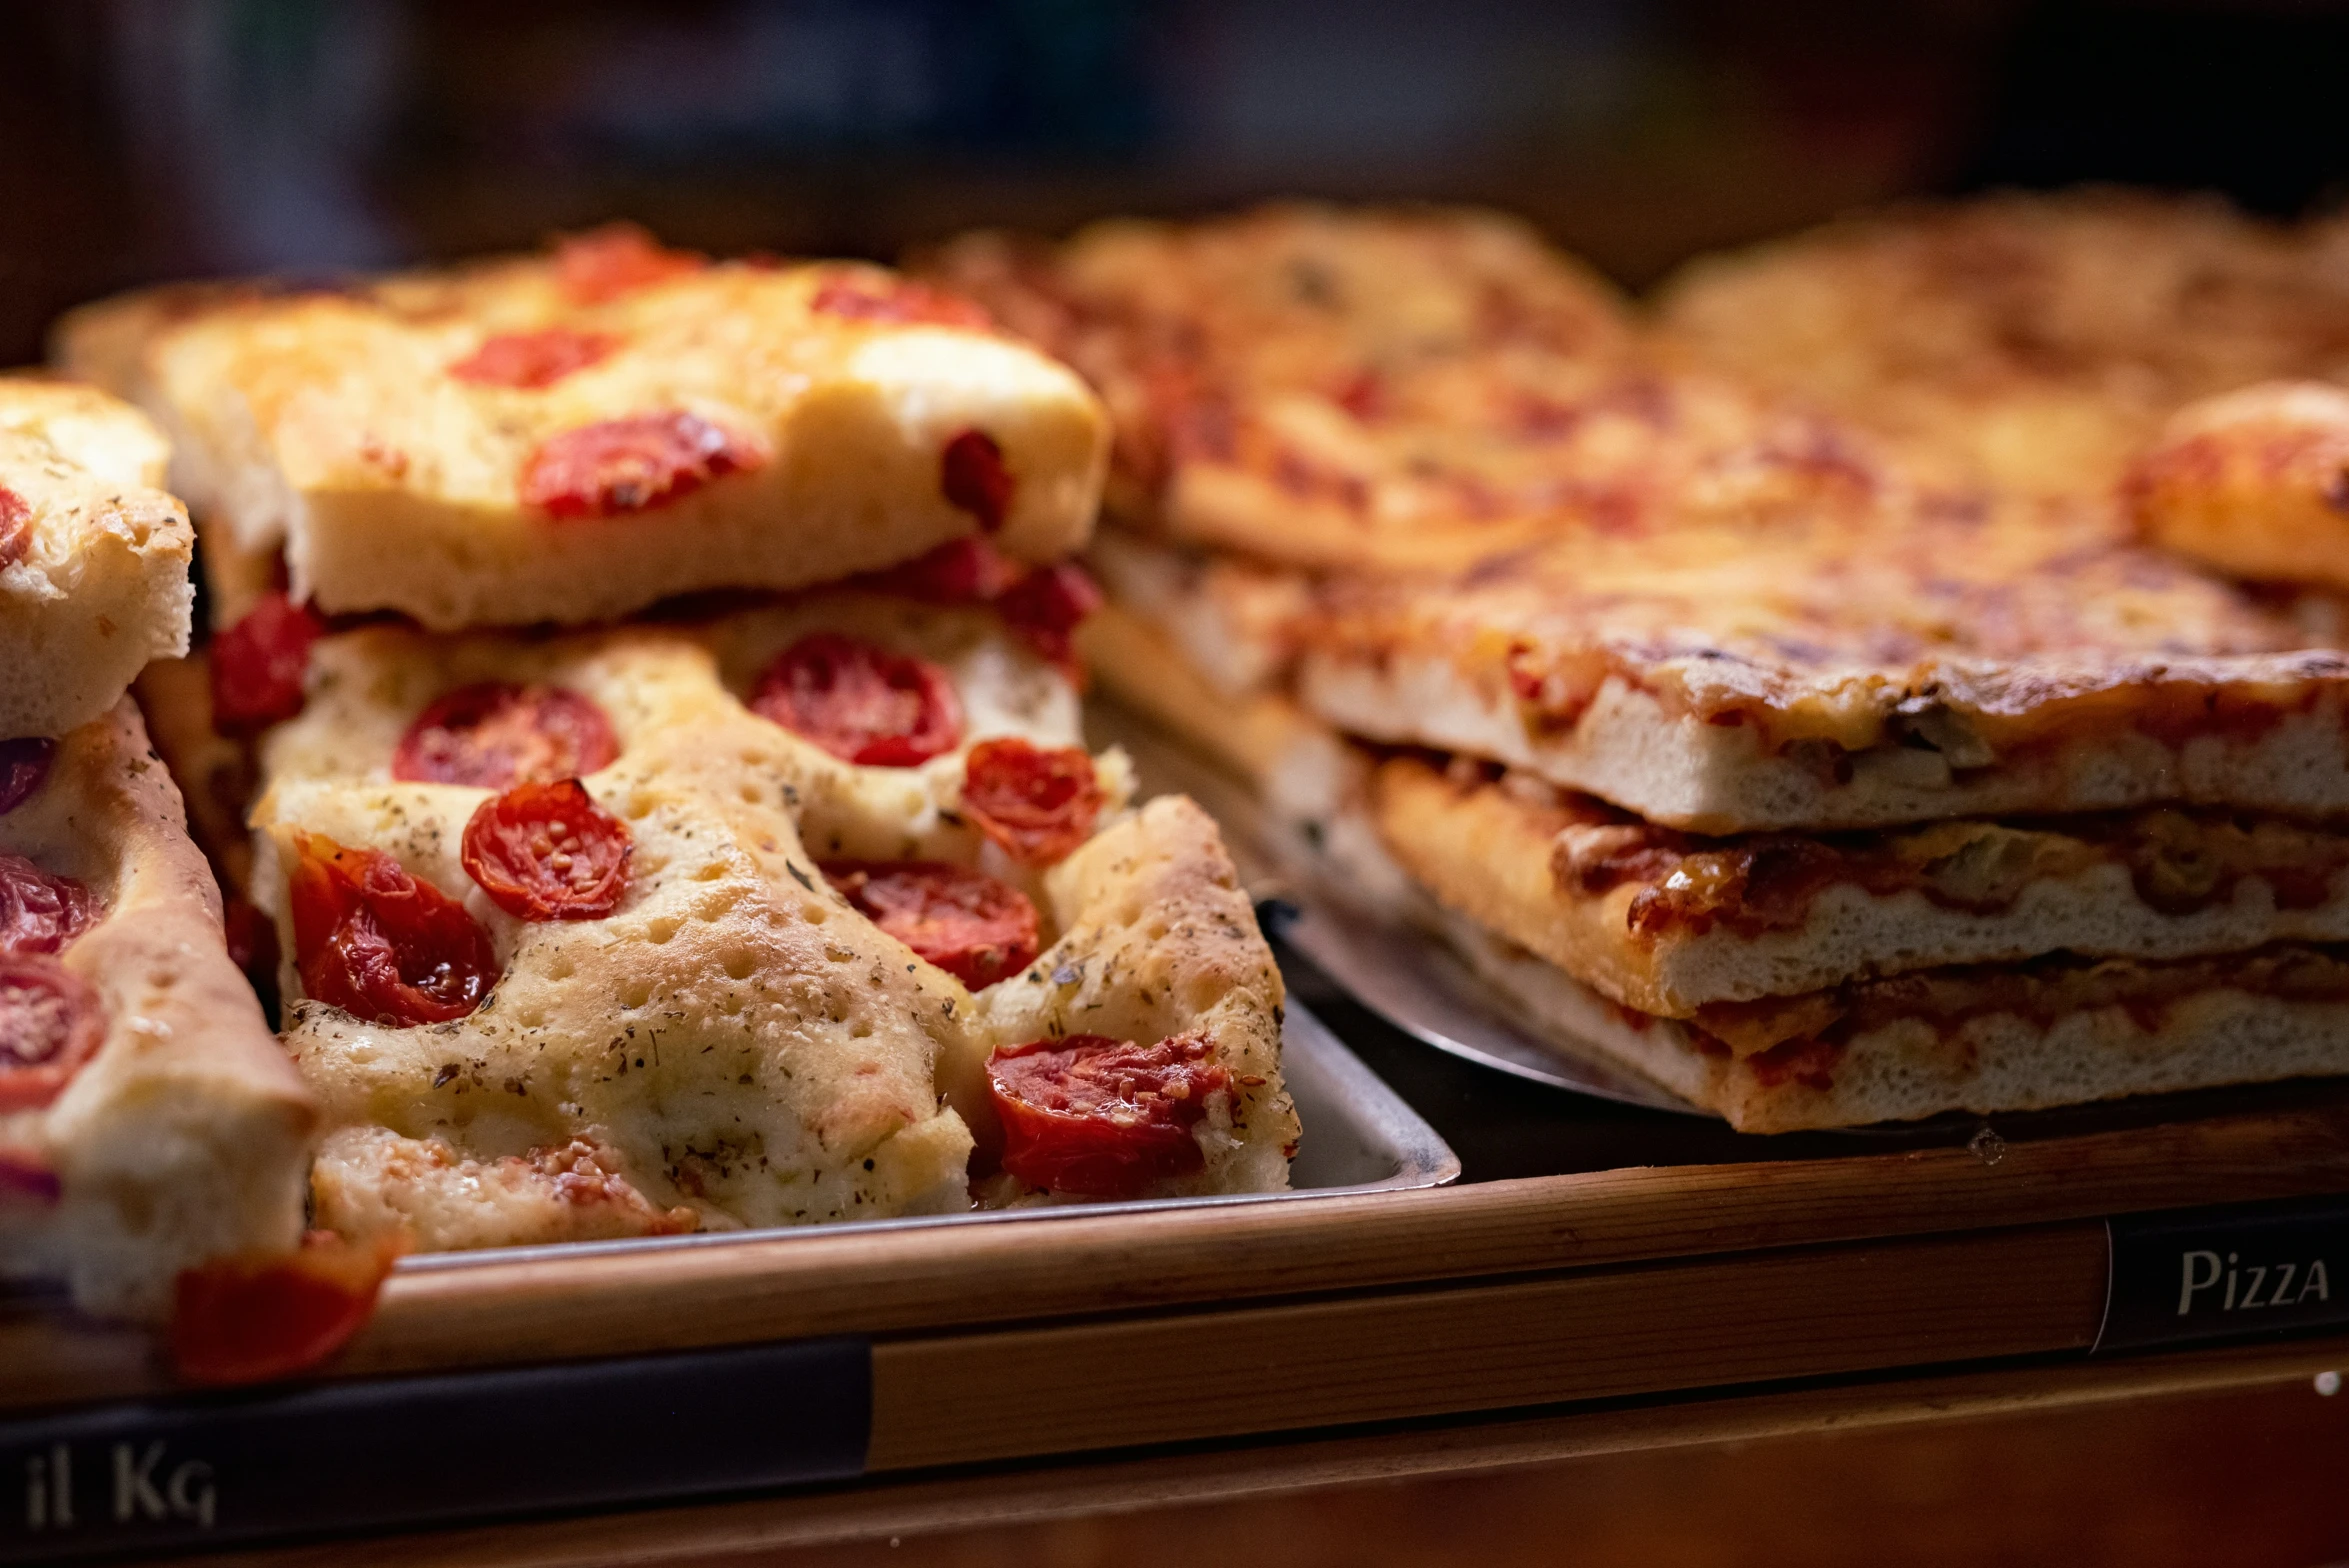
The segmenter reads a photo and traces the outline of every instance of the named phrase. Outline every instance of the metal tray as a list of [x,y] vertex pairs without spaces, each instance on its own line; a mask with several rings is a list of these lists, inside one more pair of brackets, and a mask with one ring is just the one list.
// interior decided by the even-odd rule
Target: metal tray
[[1251,791],[1141,718],[1111,703],[1088,706],[1088,723],[1099,739],[1121,745],[1132,757],[1145,794],[1179,791],[1193,797],[1218,820],[1249,888],[1277,909],[1281,936],[1369,1010],[1405,1033],[1441,1051],[1517,1077],[1620,1103],[1702,1117],[1713,1114],[1612,1063],[1604,1053],[1516,1020],[1501,997],[1441,940],[1427,933],[1363,915],[1315,888]]
[[1225,1204],[1291,1201],[1304,1198],[1439,1186],[1458,1179],[1462,1163],[1431,1125],[1370,1070],[1309,1010],[1292,999],[1285,1012],[1282,1070],[1304,1128],[1288,1191],[1119,1202],[1067,1203],[970,1214],[930,1216],[792,1228],[725,1232],[414,1255],[399,1262],[400,1273],[440,1273],[528,1259],[588,1257],[729,1245],[742,1240],[900,1231],[913,1228],[1023,1222]]

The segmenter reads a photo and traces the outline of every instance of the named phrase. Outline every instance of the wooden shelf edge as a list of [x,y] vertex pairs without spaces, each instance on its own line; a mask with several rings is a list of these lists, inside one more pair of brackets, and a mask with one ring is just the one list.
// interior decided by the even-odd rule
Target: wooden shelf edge
[[335,1542],[208,1557],[227,1568],[366,1568],[375,1563],[430,1564],[437,1568],[554,1568],[750,1559],[782,1550],[1238,1499],[1539,1464],[1609,1453],[1749,1441],[1814,1432],[1870,1429],[2248,1389],[2282,1387],[2349,1365],[2349,1334],[2129,1358],[1998,1367],[1705,1398],[1678,1397],[1472,1423],[1418,1424],[1242,1445],[882,1479],[850,1488],[598,1516],[507,1524],[365,1542]]

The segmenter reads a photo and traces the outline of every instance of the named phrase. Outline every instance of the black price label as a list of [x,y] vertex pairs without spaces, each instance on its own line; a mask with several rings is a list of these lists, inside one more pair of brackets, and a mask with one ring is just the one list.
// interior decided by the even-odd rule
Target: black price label
[[0,1424],[0,1563],[43,1561],[89,1552],[147,1551],[318,1531],[441,1522],[564,1507],[617,1505],[859,1476],[870,1434],[870,1351],[864,1340],[834,1339],[521,1369],[504,1369],[95,1408]]
[[2349,1196],[2119,1218],[2107,1222],[2110,1268],[2105,1320],[2095,1350],[2137,1349],[2349,1324]]

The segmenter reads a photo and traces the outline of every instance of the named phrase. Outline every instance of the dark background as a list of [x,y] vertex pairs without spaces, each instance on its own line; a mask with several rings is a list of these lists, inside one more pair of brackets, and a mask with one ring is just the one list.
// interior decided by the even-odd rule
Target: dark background
[[670,0],[0,0],[0,362],[30,358],[58,308],[125,285],[188,274],[333,271],[528,244],[554,229],[626,214],[699,248],[876,254],[982,222],[1059,229],[1106,211],[1185,212],[1272,194],[1473,199],[1515,207],[1631,285],[1646,283],[1693,250],[1768,234],[1894,195],[2105,178],[2222,189],[2256,209],[2287,214],[2329,199],[2349,164],[2349,7],[2223,4],[1662,0],[1243,3],[1239,0]]

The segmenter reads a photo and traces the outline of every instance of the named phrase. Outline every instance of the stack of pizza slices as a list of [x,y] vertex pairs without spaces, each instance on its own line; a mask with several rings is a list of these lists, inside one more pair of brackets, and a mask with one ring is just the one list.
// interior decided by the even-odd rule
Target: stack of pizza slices
[[1086,634],[1112,688],[1249,772],[1345,893],[1439,929],[1531,1020],[1577,1050],[1597,1050],[1752,1131],[2062,1104],[2134,1093],[2349,1070],[2348,838],[2328,824],[2349,806],[2349,667],[2324,619],[2142,547],[2108,489],[1950,483],[1855,426],[1706,371],[1609,313],[1574,270],[1517,233],[1471,217],[1278,210],[1190,227],[1103,225],[1054,250],[981,237],[948,248],[935,267],[1087,370],[1117,415],[1129,480],[1099,554],[1119,609]]
[[0,1277],[64,1281],[85,1308],[158,1321],[172,1312],[177,1281],[291,1256],[303,1233],[304,1174],[317,1107],[281,1051],[224,943],[221,899],[185,824],[180,798],[125,690],[148,659],[183,652],[190,632],[192,532],[183,506],[163,491],[166,443],[138,411],[86,387],[16,376],[0,380],[0,877]]
[[174,440],[172,477],[197,517],[215,626],[206,668],[159,666],[144,689],[166,751],[215,803],[215,861],[275,937],[285,1050],[324,1115],[307,1187],[313,1223],[355,1245],[468,1248],[955,1212],[981,1205],[1256,1191],[1284,1187],[1298,1129],[1279,1070],[1280,981],[1211,821],[1180,797],[1137,806],[1124,757],[1085,751],[1069,637],[1099,595],[1066,557],[1089,537],[1106,458],[1107,420],[1082,381],[954,297],[868,266],[712,262],[615,227],[534,255],[311,292],[172,290],[88,306],[59,331],[61,362],[142,402]]

